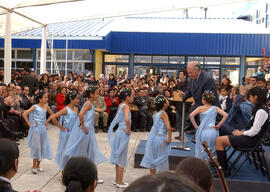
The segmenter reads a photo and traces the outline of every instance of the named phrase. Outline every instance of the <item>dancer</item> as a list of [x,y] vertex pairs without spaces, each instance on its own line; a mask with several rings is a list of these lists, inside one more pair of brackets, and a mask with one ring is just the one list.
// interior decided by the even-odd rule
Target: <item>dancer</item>
[[[219,132],[218,130],[220,127],[226,120],[228,116],[227,113],[220,109],[219,107],[213,106],[215,99],[214,93],[212,91],[206,90],[202,95],[202,101],[203,105],[198,107],[190,114],[190,118],[191,122],[196,130],[196,134],[195,139],[196,139],[195,152],[195,157],[200,158],[205,160],[209,160],[207,155],[204,151],[202,144],[203,141],[206,141],[207,145],[211,148],[212,153],[215,154],[215,141],[218,136],[219,136]],[[222,116],[223,116],[222,120],[216,125],[215,126],[217,112],[218,113]],[[199,127],[196,123],[194,117],[198,114],[200,114],[200,123]]]
[[150,174],[155,174],[157,170],[158,171],[165,171],[169,170],[169,167],[168,156],[170,153],[170,146],[172,134],[172,132],[168,116],[166,112],[165,111],[169,104],[168,100],[163,96],[158,96],[154,99],[156,110],[159,112],[154,115],[154,123],[151,129],[145,148],[145,153],[141,163],[141,166],[145,167],[150,169]]
[[[74,125],[74,124],[78,118],[78,114],[79,112],[76,106],[79,104],[79,97],[76,91],[70,91],[66,96],[64,103],[67,107],[66,107],[60,111],[53,115],[52,115],[47,119],[46,124],[48,124],[51,120],[60,128],[59,135],[58,146],[55,158],[55,162],[58,164],[59,168],[62,172],[66,163],[63,159],[64,152],[70,135],[70,133]],[[56,119],[57,118],[59,118],[60,116],[60,125]]]
[[[31,149],[31,158],[33,158],[33,164],[32,171],[35,175],[39,172],[43,172],[45,170],[41,168],[40,169],[40,164],[41,160],[45,158],[51,160],[53,155],[51,145],[49,139],[47,131],[47,127],[45,125],[46,119],[46,115],[47,111],[52,115],[53,113],[49,107],[47,103],[48,101],[48,96],[46,92],[40,91],[40,92],[36,94],[36,102],[39,104],[34,105],[23,113],[23,117],[25,121],[30,128],[29,127],[28,140],[28,145]],[[29,115],[29,120],[28,118]]]
[[[115,164],[116,172],[116,178],[114,184],[116,187],[121,188],[128,187],[128,183],[124,183],[123,181],[123,177],[124,167],[126,167],[128,163],[127,155],[128,151],[128,147],[131,131],[131,115],[130,110],[128,104],[132,103],[135,94],[133,90],[126,88],[122,88],[119,92],[120,105],[119,105],[117,113],[115,117],[110,125],[108,133],[108,137],[109,143],[111,147],[111,154],[110,163]],[[119,125],[118,127],[113,138],[113,129],[118,122]]]
[[[90,159],[97,165],[106,161],[107,161],[106,157],[101,153],[98,147],[95,134],[94,125],[94,116],[95,112],[93,103],[98,97],[98,87],[90,86],[85,90],[84,96],[88,98],[88,99],[84,104],[79,114],[79,119],[75,123],[70,135],[66,148],[65,155],[64,153],[63,161],[66,161],[72,157],[77,156],[84,156]],[[103,180],[99,179],[97,183],[103,183]]]

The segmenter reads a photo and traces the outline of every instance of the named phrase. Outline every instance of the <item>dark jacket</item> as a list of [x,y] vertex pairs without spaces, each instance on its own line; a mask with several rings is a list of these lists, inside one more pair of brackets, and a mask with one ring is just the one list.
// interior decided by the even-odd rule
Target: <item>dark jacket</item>
[[150,109],[150,106],[151,102],[150,97],[146,96],[140,97],[141,96],[136,96],[134,99],[134,104],[138,106],[140,112],[141,111],[145,111]]
[[22,99],[22,101],[20,103],[20,107],[24,110],[29,110],[27,109],[31,108],[32,104],[28,98],[23,94],[20,94],[20,96]]
[[0,180],[0,191],[3,192],[16,192],[18,191],[13,190],[11,184],[1,179]]
[[214,80],[211,75],[207,72],[203,70],[202,69],[197,79],[193,80],[195,79],[188,78],[188,87],[186,91],[185,90],[185,95],[183,99],[184,100],[186,100],[188,98],[193,97],[195,102],[196,103],[192,106],[191,111],[192,111],[197,108],[197,107],[202,105],[202,94],[207,90],[211,91],[214,93],[215,99],[214,105],[219,106],[220,106],[218,98],[216,85]]
[[117,81],[114,79],[110,80],[112,79],[109,79],[107,84],[108,84],[110,88],[117,85]]

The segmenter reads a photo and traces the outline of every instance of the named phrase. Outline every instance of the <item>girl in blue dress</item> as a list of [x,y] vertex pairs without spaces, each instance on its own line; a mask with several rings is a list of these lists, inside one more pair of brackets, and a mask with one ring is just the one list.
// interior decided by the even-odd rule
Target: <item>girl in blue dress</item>
[[[76,91],[70,91],[66,96],[64,103],[67,107],[66,107],[60,111],[53,115],[52,115],[47,119],[46,124],[47,124],[52,120],[60,129],[59,135],[58,146],[55,158],[55,161],[58,165],[60,170],[63,170],[66,163],[66,162],[63,158],[64,153],[70,134],[75,123],[78,118],[78,114],[79,112],[76,106],[79,104],[79,97]],[[56,119],[56,118],[60,118],[60,124]]]
[[[128,187],[128,183],[124,183],[123,181],[123,177],[124,167],[126,167],[128,163],[127,155],[128,153],[128,147],[131,131],[131,115],[130,110],[128,104],[132,103],[133,102],[134,94],[135,94],[133,90],[126,88],[124,88],[119,91],[119,99],[121,103],[120,104],[117,113],[115,117],[111,123],[108,132],[108,140],[111,147],[111,154],[110,163],[115,164],[116,170],[116,178],[114,184],[116,187],[121,188]],[[117,125],[115,124],[119,124],[118,128],[113,137],[113,128]]]
[[[53,114],[47,103],[48,101],[48,94],[42,91],[36,94],[36,100],[38,104],[34,105],[23,113],[23,117],[25,121],[30,128],[29,127],[28,140],[28,145],[31,149],[31,158],[33,158],[33,164],[32,171],[35,175],[39,172],[43,172],[44,171],[40,166],[40,161],[43,159],[52,159],[53,153],[52,155],[52,150],[50,142],[47,131],[47,128],[45,124],[47,111],[51,114]],[[29,120],[28,118],[29,115]]]
[[[208,90],[203,93],[202,97],[202,101],[203,105],[196,108],[190,115],[190,119],[195,129],[197,130],[196,133],[195,140],[196,138],[195,153],[195,157],[200,158],[208,161],[208,157],[203,148],[202,143],[204,141],[206,142],[209,148],[211,148],[212,153],[215,154],[215,141],[218,136],[219,136],[219,132],[218,130],[220,127],[226,120],[228,116],[227,113],[222,110],[218,107],[214,106],[213,105],[215,98],[214,94],[210,91]],[[216,116],[218,112],[221,116],[223,116],[222,120],[216,125],[215,126],[216,120]],[[200,114],[200,125],[198,126],[194,118],[197,114]]]
[[[106,157],[101,153],[98,147],[95,134],[94,123],[95,115],[94,117],[95,111],[93,103],[99,96],[98,93],[98,87],[90,86],[85,90],[84,96],[88,98],[88,99],[84,104],[79,114],[79,119],[75,122],[74,126],[71,131],[64,155],[64,160],[65,162],[72,157],[77,156],[82,156],[86,157],[90,159],[97,165],[106,161],[107,161]],[[103,180],[99,179],[97,183],[103,183]]]
[[149,134],[146,144],[145,148],[145,152],[144,156],[140,165],[142,166],[150,169],[150,174],[155,174],[157,170],[158,171],[165,171],[169,170],[169,167],[168,156],[170,153],[170,144],[171,142],[172,132],[168,116],[166,112],[165,111],[169,104],[168,100],[162,95],[161,96],[157,96],[154,100],[156,109],[158,111],[153,117],[154,123]]

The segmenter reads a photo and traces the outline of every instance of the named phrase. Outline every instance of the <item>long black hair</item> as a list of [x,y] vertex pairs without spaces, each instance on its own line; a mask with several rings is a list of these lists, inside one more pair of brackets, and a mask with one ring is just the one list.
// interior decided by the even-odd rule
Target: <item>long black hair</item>
[[79,156],[77,157],[73,157],[69,159],[63,171],[63,175],[62,180],[63,185],[66,186],[66,192],[82,192],[86,190],[90,185],[92,190],[96,187],[94,185],[97,180],[97,169],[95,164],[89,159],[85,157],[81,157]]
[[91,97],[90,94],[94,94],[95,92],[98,88],[99,87],[91,85],[85,90],[84,95],[84,97],[90,98]]
[[248,92],[248,99],[250,95],[255,96],[257,96],[257,100],[252,112],[252,115],[254,115],[258,110],[264,106],[266,106],[266,94],[264,90],[258,87],[255,87],[251,88]]
[[131,96],[132,90],[128,88],[122,88],[119,92],[118,96],[119,100],[119,102],[121,102],[125,101],[125,99],[129,96]]
[[155,97],[154,101],[156,110],[159,111],[161,110],[166,102],[166,98],[162,95],[160,96]]
[[75,91],[71,91],[67,93],[64,103],[64,105],[66,105],[70,104],[71,100],[74,100],[78,95],[79,94]]
[[41,90],[42,91],[40,91],[34,96],[35,102],[36,103],[38,104],[40,99],[42,99],[44,94],[47,94],[45,92]]

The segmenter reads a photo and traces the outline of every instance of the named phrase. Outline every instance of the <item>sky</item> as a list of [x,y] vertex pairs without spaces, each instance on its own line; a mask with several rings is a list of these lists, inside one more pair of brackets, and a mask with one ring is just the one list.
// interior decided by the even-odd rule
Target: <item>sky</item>
[[[220,0],[212,1],[214,0],[86,0],[82,1],[71,3],[59,4],[57,5],[40,7],[20,9],[18,10],[46,23],[51,22],[57,22],[63,20],[68,20],[93,17],[111,16],[115,16],[115,13],[122,15],[127,15],[131,13],[137,12],[137,10],[158,10],[171,9],[175,8],[179,10],[173,11],[169,11],[157,13],[145,14],[139,16],[153,16],[176,17],[185,17],[183,8],[188,7],[198,7],[196,8],[192,8],[188,10],[189,17],[204,17],[204,10],[199,8],[204,6],[206,2],[211,4],[214,2],[229,2],[233,0],[222,1]],[[246,2],[242,3],[224,4],[218,6],[208,6],[207,17],[211,17],[218,18],[223,17],[230,18],[237,17],[240,12],[247,6]],[[11,7],[22,1],[34,1],[32,0],[6,0],[1,2],[8,3]]]

